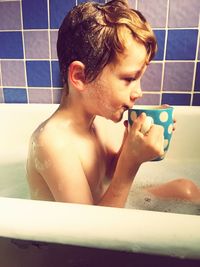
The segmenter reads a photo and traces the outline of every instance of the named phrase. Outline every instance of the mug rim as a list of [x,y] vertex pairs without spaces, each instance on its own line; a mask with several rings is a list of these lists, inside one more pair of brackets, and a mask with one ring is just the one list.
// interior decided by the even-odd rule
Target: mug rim
[[164,107],[161,105],[136,105],[129,109],[130,111],[135,110],[169,110],[174,109],[173,106],[169,106],[165,107],[164,105]]

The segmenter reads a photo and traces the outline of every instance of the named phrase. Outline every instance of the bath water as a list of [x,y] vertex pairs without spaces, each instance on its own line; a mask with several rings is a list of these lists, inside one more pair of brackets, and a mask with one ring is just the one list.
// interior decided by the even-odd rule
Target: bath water
[[146,210],[156,211],[177,213],[195,215],[200,215],[200,203],[193,203],[189,201],[183,200],[173,199],[169,199],[156,197],[144,189],[150,186],[162,184],[174,179],[183,178],[187,178],[191,180],[200,187],[200,164],[199,160],[186,160],[182,161],[176,160],[164,160],[159,162],[149,162],[142,165],[135,179],[126,204],[126,208],[130,208]]
[[[135,179],[126,204],[126,208],[129,208],[146,210],[187,214],[200,215],[200,204],[192,203],[188,201],[172,199],[162,199],[154,196],[144,189],[150,186],[164,183],[177,178],[188,178],[194,181],[200,187],[200,162],[196,160],[180,162],[175,160],[166,161],[164,160],[158,163],[156,162],[150,162],[142,165]],[[21,198],[26,199],[30,198],[28,184],[26,178],[25,162],[21,161],[22,162],[9,163],[0,165],[0,196],[4,197]]]
[[1,164],[0,167],[0,196],[2,197],[6,197],[21,198],[25,199],[29,198],[29,192],[26,177],[25,163],[23,162],[17,162],[15,163]]

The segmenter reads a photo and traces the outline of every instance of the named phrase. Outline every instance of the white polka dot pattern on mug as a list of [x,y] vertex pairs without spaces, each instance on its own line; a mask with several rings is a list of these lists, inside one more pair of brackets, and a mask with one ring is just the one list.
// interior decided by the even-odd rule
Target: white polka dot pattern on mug
[[171,134],[173,130],[173,125],[171,123],[168,127],[168,133]]
[[168,113],[166,111],[162,111],[164,112],[161,112],[159,118],[161,122],[165,122],[168,121]]

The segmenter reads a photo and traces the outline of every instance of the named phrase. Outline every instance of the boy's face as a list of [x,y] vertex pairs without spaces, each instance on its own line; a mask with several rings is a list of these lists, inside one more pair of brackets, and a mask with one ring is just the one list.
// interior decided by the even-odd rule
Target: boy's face
[[106,65],[100,75],[92,82],[87,85],[87,94],[89,109],[92,110],[93,114],[102,116],[115,122],[121,121],[124,111],[132,107],[137,99],[142,96],[142,93],[140,85],[140,80],[146,69],[146,63],[147,53],[145,48],[143,44],[137,42],[131,36],[127,43],[126,49],[123,54],[119,54],[116,61],[107,65]]

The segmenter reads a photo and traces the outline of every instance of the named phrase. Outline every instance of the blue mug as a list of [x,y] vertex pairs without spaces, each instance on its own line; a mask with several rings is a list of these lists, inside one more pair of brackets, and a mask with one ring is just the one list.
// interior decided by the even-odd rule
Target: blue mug
[[128,110],[128,120],[130,125],[132,125],[133,124],[135,119],[142,113],[146,113],[147,117],[145,122],[141,130],[145,135],[145,132],[149,130],[151,124],[155,124],[160,125],[164,128],[164,155],[153,160],[154,161],[162,160],[164,158],[167,151],[169,147],[171,138],[172,137],[173,127],[173,114],[174,108],[170,106],[149,106],[137,105],[139,106],[134,106],[134,108]]

